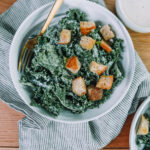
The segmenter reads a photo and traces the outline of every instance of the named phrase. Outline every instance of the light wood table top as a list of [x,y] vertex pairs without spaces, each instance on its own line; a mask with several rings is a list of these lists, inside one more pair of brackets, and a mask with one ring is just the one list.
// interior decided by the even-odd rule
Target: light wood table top
[[[0,101],[0,150],[18,150],[19,145],[18,144],[18,131],[17,122],[24,117],[24,115],[18,112],[7,106],[7,105]],[[150,34],[143,34],[134,32],[128,29],[134,44],[136,50],[142,59],[148,70],[150,71]],[[131,122],[133,118],[133,115],[132,115],[128,117],[124,126],[119,136],[114,140],[107,146],[106,145],[105,149],[110,150],[120,150],[118,149],[124,150],[128,150],[129,148],[129,133]],[[0,14],[2,13],[10,7],[16,0],[0,0]],[[115,13],[115,0],[105,0],[106,3],[108,8],[114,13]]]

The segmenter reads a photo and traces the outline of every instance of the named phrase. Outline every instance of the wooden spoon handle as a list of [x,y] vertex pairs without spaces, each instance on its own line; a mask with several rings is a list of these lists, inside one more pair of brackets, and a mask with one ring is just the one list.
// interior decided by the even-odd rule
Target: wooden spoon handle
[[64,0],[56,0],[47,18],[45,22],[43,28],[42,26],[42,30],[41,30],[39,35],[43,35],[51,22],[57,11],[60,7],[63,1]]

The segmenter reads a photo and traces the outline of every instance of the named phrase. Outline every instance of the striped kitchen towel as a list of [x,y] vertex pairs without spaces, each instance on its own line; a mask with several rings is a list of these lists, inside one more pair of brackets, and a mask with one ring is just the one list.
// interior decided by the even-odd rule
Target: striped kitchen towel
[[[27,106],[19,96],[16,91],[11,80],[8,63],[9,51],[10,45],[14,35],[16,31],[25,18],[36,9],[49,2],[53,0],[18,0],[15,4],[4,13],[0,17],[0,97],[3,101],[16,110],[24,113],[26,117],[19,121],[19,144],[20,150],[95,150],[103,148],[105,146],[119,134],[128,115],[129,111],[131,112],[135,111],[136,108],[140,99],[144,97],[148,97],[150,93],[150,75],[143,63],[137,54],[135,52],[136,61],[136,65],[133,82],[128,92],[120,104],[110,112],[104,116],[96,120],[85,123],[73,124],[68,124],[51,121],[45,118],[34,112],[31,108]],[[91,0],[104,6],[105,6],[104,2],[101,0]]]

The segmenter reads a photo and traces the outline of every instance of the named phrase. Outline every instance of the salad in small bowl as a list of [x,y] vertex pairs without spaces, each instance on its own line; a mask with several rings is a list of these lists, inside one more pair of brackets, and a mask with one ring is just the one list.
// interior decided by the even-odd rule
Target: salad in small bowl
[[133,150],[150,150],[150,96],[149,98],[145,100],[139,108],[137,112],[136,113],[131,126],[130,135],[130,149]]

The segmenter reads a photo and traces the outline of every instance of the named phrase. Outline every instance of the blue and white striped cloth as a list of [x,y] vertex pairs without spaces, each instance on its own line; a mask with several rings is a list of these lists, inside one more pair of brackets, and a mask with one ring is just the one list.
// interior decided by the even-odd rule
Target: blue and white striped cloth
[[[95,150],[103,148],[105,146],[119,134],[128,115],[129,111],[131,112],[135,111],[136,108],[140,99],[140,98],[149,96],[150,92],[150,75],[143,63],[136,53],[136,67],[132,84],[127,94],[119,105],[110,112],[104,116],[96,120],[90,122],[77,124],[70,124],[60,123],[48,120],[42,117],[33,111],[24,103],[17,93],[14,87],[10,76],[8,62],[9,50],[12,39],[16,31],[25,18],[32,12],[43,5],[51,1],[49,0],[18,0],[15,4],[4,13],[0,17],[0,99],[1,99],[10,106],[20,112],[25,113],[26,117],[19,121],[18,125],[19,127],[19,144],[20,150]],[[103,0],[92,0],[104,6],[105,6]]]

